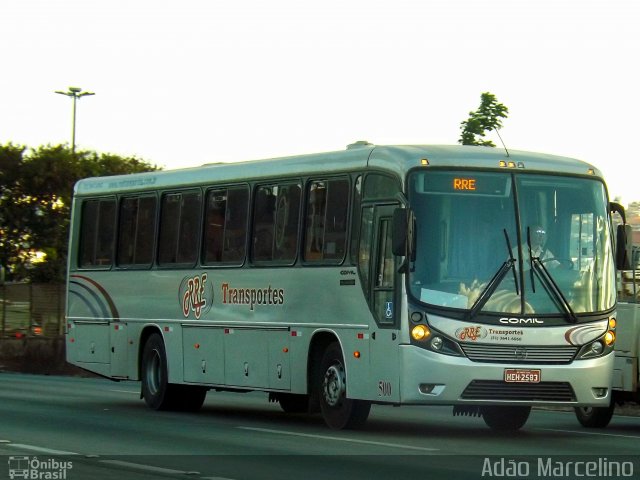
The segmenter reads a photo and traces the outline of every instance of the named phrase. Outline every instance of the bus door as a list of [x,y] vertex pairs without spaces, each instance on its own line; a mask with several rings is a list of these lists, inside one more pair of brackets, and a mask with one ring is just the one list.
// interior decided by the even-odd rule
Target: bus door
[[378,205],[374,207],[373,224],[373,229],[371,237],[371,271],[369,300],[375,323],[370,331],[370,370],[372,378],[375,382],[376,391],[373,399],[383,401],[399,401],[399,341],[400,307],[398,288],[400,284],[397,263],[392,251],[392,218],[396,205]]

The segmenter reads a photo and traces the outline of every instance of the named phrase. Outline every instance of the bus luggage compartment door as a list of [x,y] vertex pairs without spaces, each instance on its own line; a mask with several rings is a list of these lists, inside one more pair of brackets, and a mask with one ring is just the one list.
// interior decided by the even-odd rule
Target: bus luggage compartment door
[[73,334],[76,346],[76,358],[79,363],[89,363],[110,364],[110,348],[109,321],[82,321],[75,321],[73,325]]
[[224,329],[220,328],[213,328],[194,327],[183,325],[184,378],[185,382],[208,384],[224,384],[225,363],[224,348]]
[[117,321],[110,324],[110,358],[111,377],[120,378],[129,378],[128,347],[128,329],[126,323]]
[[225,329],[224,342],[226,362],[225,367],[225,383],[229,385],[262,388],[290,389],[290,377],[288,348],[289,344],[289,333],[287,329],[272,328],[231,328]]

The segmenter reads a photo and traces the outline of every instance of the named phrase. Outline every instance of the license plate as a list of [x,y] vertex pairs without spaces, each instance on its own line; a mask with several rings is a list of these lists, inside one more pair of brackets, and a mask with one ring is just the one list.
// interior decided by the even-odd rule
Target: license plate
[[539,383],[541,380],[541,370],[537,369],[504,369],[504,381],[508,383]]

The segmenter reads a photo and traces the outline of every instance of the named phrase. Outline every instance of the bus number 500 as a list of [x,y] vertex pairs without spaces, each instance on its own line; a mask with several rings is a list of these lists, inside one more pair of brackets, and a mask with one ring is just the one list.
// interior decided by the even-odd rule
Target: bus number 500
[[391,382],[385,381],[379,381],[378,386],[378,396],[381,397],[387,396],[391,396],[392,392],[392,389]]

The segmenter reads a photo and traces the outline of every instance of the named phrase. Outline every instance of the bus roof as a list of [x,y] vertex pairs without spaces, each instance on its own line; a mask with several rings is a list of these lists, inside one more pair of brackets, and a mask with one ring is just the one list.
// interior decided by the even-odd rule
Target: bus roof
[[500,162],[513,162],[513,169],[520,171],[557,173],[581,175],[591,175],[601,178],[601,172],[591,165],[576,159],[545,154],[520,151],[509,151],[508,157],[504,149],[487,147],[451,145],[376,146],[363,142],[358,142],[341,151],[302,155],[271,159],[226,163],[207,164],[198,167],[84,179],[76,183],[75,195],[91,195],[171,188],[179,188],[207,184],[242,182],[255,179],[281,178],[293,175],[317,175],[361,170],[367,167],[390,171],[402,178],[412,168],[423,166],[423,160],[427,161],[429,167],[452,167],[512,170],[508,167],[501,166]]

